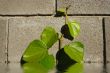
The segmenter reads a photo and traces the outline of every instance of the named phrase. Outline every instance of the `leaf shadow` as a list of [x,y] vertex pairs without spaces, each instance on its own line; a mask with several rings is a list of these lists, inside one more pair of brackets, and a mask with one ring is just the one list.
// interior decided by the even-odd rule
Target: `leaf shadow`
[[56,57],[57,63],[56,67],[58,71],[57,72],[57,73],[61,73],[65,72],[66,69],[69,69],[67,68],[76,63],[76,62],[69,57],[64,51],[64,48],[63,48],[57,52]]
[[65,13],[60,11],[56,11],[56,13],[54,17],[60,17],[65,16]]
[[61,33],[63,34],[64,38],[65,38],[72,41],[74,39],[70,34],[69,28],[67,24],[65,26],[64,24],[61,28]]
[[22,55],[20,62],[21,66],[27,62],[23,60],[23,56]]

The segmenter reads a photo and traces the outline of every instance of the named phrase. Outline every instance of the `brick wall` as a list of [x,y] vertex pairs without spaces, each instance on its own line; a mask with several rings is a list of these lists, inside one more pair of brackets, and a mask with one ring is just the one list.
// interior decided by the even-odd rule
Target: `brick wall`
[[[70,20],[74,20],[78,21],[81,25],[81,32],[80,36],[75,39],[82,41],[85,45],[85,61],[88,62],[102,62],[108,60],[106,61],[110,62],[110,38],[109,39],[110,33],[109,34],[110,26],[110,4],[110,0],[9,0],[0,0],[0,62],[4,62],[8,61],[13,62],[19,62],[22,55],[22,54],[29,43],[31,41],[35,39],[39,39],[39,36],[45,26],[50,26],[55,27],[56,31],[60,32],[60,29],[61,27],[64,23],[64,17],[54,17],[56,11],[69,5],[71,5],[70,9],[69,9],[68,13]],[[50,52],[55,54],[58,48],[58,41],[52,48],[50,51]],[[63,45],[67,43],[69,41],[65,40],[63,41]]]

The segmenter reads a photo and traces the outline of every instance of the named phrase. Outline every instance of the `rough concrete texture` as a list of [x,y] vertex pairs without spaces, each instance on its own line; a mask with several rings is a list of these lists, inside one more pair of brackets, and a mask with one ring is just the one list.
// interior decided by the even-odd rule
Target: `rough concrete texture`
[[110,63],[107,63],[107,70],[106,68],[107,72],[108,73],[110,73]]
[[27,15],[42,14],[53,14],[53,13],[55,10],[55,0],[9,0],[11,1],[7,0],[0,0],[0,15]]
[[103,63],[92,63],[88,64],[90,63],[85,63],[84,66],[84,73],[89,73],[87,72],[92,73],[104,73],[103,70]]
[[64,8],[68,6],[69,5],[71,5],[70,9],[68,11],[69,14],[87,14],[85,15],[90,14],[110,14],[110,0],[57,0],[57,7],[58,5],[57,10],[58,10],[62,8]]
[[[21,18],[13,18],[9,20],[9,61],[14,62],[19,62],[22,55],[22,54],[29,43],[31,41],[35,39],[39,39],[41,33],[45,26],[49,25],[53,27],[59,32],[61,27],[64,23],[64,18],[60,17],[62,18],[48,17],[48,16],[46,17],[35,17],[31,18],[33,17]],[[79,37],[75,39],[80,39],[80,41],[84,42],[85,46],[85,61],[100,62],[103,60],[103,45],[102,38],[103,40],[102,33],[102,27],[101,20],[103,20],[98,17],[70,17],[71,20],[76,20],[81,23],[81,33]],[[58,48],[58,41],[52,48],[51,50],[50,48],[50,52],[55,54]],[[69,42],[67,40],[63,40],[63,43],[67,44],[65,43]],[[64,46],[64,45],[65,44],[61,45]]]
[[7,73],[7,64],[3,63],[0,63],[0,73]]
[[105,30],[106,42],[106,49],[107,61],[110,62],[110,18],[108,17],[106,17],[105,20]]
[[20,63],[9,63],[7,67],[8,70],[7,73],[24,73],[23,68],[23,66],[22,68]]
[[7,20],[3,18],[0,18],[0,62],[5,62],[7,58],[6,56],[7,50],[6,51],[7,40],[7,36],[6,38],[7,34]]

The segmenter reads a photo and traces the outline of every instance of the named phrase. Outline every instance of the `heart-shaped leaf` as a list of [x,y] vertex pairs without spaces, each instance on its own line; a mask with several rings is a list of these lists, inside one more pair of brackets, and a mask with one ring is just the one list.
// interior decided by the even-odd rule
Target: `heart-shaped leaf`
[[53,55],[47,55],[45,58],[40,61],[40,62],[44,67],[48,69],[52,69],[53,68],[55,64],[55,60]]
[[48,52],[46,46],[42,41],[38,40],[35,40],[31,42],[27,48],[23,55],[23,60],[27,62],[34,62],[39,61],[45,57]]
[[80,30],[80,24],[75,21],[71,21],[73,22],[68,22],[68,24],[67,24],[69,28],[70,33],[72,37],[75,37],[79,34]]
[[75,64],[74,64],[67,69],[66,72],[63,73],[84,73],[83,63],[77,63]]
[[65,53],[72,59],[77,62],[82,62],[83,61],[84,51],[84,45],[80,42],[73,42],[70,44],[65,46],[64,49]]
[[46,27],[43,31],[41,35],[41,40],[46,44],[48,49],[51,47],[52,47],[52,46],[58,39],[58,33],[56,33],[56,31],[51,27]]
[[24,64],[23,65],[23,72],[26,73],[48,73],[48,69],[45,68],[42,64],[38,63],[26,63]]

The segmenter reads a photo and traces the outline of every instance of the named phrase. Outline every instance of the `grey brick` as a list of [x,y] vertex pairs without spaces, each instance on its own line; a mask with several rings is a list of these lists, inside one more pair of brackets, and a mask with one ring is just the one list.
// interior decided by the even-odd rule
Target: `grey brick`
[[[39,39],[41,33],[45,26],[49,25],[55,27],[55,28],[59,33],[60,31],[60,29],[63,24],[64,26],[64,18],[45,17],[25,17],[27,18],[23,17],[25,18],[13,18],[9,20],[9,30],[10,28],[9,33],[9,60],[12,62],[19,62],[22,55],[22,54],[29,43],[31,41],[35,39]],[[81,23],[81,33],[79,37],[75,39],[77,39],[83,41],[85,45],[85,61],[100,62],[103,60],[103,44],[102,29],[102,25],[101,20],[103,20],[98,17],[70,17],[71,20],[76,20]],[[55,54],[58,48],[58,41],[52,48],[51,50],[50,48],[50,52]],[[65,43],[69,42],[67,40],[63,40],[63,43],[67,44]],[[65,44],[61,45],[64,46],[64,45]]]
[[110,73],[110,63],[107,63],[107,72]]
[[54,0],[9,0],[11,1],[5,0],[0,0],[0,14],[3,15],[26,15],[41,14],[51,14],[55,11],[55,7]]
[[87,72],[92,73],[103,73],[103,63],[94,63],[88,64],[90,63],[85,63],[84,66],[84,73],[89,73]]
[[6,55],[6,51],[7,39],[6,41],[7,35],[7,20],[5,19],[0,18],[0,62],[5,62],[7,58]]
[[110,0],[57,0],[58,10],[62,8],[64,8],[68,6],[69,5],[71,5],[70,9],[68,11],[69,14],[110,14]]
[[105,20],[105,30],[106,42],[106,48],[107,60],[108,61],[110,62],[110,32],[109,34],[110,30],[110,18],[108,17],[106,17]]
[[8,67],[7,73],[24,73],[24,72],[23,69],[24,71],[23,67],[21,67],[20,63],[10,63],[9,62]]
[[0,63],[0,73],[7,73],[7,64],[3,63]]

